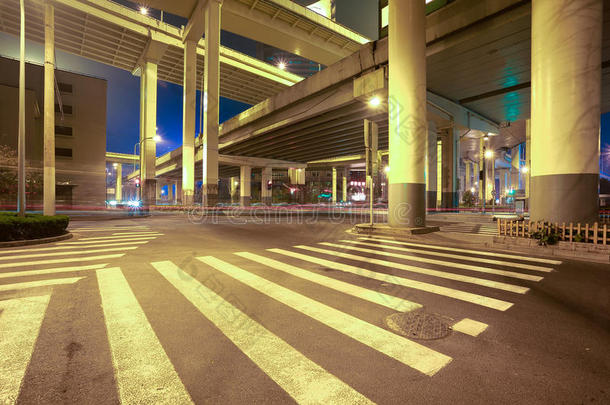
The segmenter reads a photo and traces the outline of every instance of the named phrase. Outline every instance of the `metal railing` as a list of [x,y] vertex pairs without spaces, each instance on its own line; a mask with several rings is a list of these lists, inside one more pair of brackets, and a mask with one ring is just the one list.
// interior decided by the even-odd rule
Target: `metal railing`
[[562,224],[539,221],[511,220],[503,219],[498,219],[497,224],[498,236],[505,236],[541,239],[539,238],[543,236],[552,236],[559,241],[591,243],[595,244],[606,245],[610,244],[609,225],[605,223],[584,224],[576,223]]

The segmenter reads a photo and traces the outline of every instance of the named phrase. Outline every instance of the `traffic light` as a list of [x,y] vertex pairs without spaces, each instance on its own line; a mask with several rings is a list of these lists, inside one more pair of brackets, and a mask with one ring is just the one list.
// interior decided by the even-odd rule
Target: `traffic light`
[[273,183],[272,180],[268,180],[267,183],[267,190],[272,190]]

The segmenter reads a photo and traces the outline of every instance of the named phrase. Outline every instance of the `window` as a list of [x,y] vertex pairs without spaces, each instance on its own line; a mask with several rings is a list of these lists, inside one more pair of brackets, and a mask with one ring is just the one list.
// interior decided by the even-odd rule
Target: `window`
[[55,125],[55,134],[58,135],[71,136],[73,135],[73,131],[72,127],[62,126]]
[[[73,109],[71,105],[64,105],[66,104],[62,105],[63,113],[66,114],[70,114],[71,116]],[[55,111],[56,113],[60,113],[61,112],[59,104],[55,104]]]
[[72,149],[70,148],[55,148],[55,153],[56,157],[59,157],[72,158]]
[[71,94],[72,92],[72,86],[71,84],[63,83],[59,82],[58,85],[59,91],[62,93],[67,93]]

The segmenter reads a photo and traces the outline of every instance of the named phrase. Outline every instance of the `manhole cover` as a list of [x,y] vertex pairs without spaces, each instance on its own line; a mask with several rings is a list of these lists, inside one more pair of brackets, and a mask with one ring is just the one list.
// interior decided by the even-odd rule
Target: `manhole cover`
[[385,319],[386,325],[393,331],[403,336],[415,339],[430,340],[444,338],[450,334],[450,329],[440,316],[419,311],[412,311],[412,312],[392,314]]

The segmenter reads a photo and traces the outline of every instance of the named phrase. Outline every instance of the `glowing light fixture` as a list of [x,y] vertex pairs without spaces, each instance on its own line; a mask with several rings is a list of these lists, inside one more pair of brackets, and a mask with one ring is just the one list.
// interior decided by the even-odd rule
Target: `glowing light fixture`
[[158,135],[156,135],[153,137],[153,141],[156,143],[161,142],[162,138]]
[[282,70],[285,70],[286,68],[286,63],[282,61],[281,61],[277,63],[277,67]]
[[379,97],[377,95],[369,100],[369,105],[372,107],[378,107],[381,103],[381,101]]
[[114,164],[113,162],[113,167],[115,167],[115,169],[118,165],[119,164],[115,162]]
[[390,166],[386,166],[385,165],[384,170],[386,173],[390,172]]
[[485,157],[488,158],[493,158],[494,154],[494,152],[490,150],[486,150],[488,151],[485,151]]
[[142,15],[148,15],[148,10],[149,12],[148,8],[144,7],[140,7],[140,9],[139,10]]
[[475,188],[473,187],[472,186],[470,190],[472,194],[473,193],[475,192]]
[[524,174],[529,172],[529,168],[527,166],[523,166],[521,169],[521,172],[524,173]]

